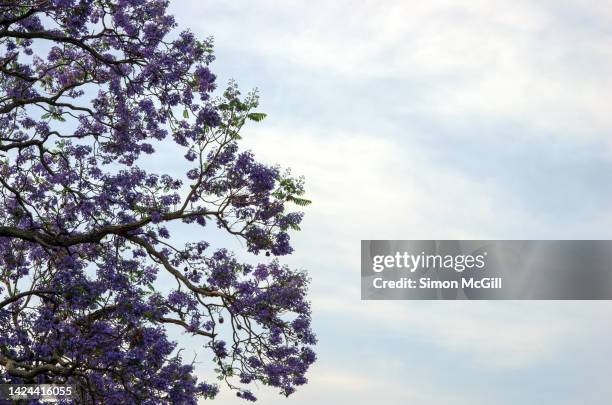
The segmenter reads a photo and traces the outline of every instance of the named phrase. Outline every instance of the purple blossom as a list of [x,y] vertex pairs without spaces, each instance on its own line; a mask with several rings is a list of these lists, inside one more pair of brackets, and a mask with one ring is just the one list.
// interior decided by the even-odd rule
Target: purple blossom
[[[279,256],[292,253],[289,232],[298,229],[303,213],[290,211],[294,203],[304,204],[302,182],[277,168],[259,163],[251,152],[239,149],[237,132],[259,105],[255,91],[243,97],[234,81],[217,97],[212,97],[218,83],[209,66],[214,59],[211,40],[200,40],[190,31],[176,32],[176,20],[166,12],[167,0],[53,0],[46,2],[10,2],[1,9],[5,32],[0,44],[4,68],[0,74],[0,172],[2,176],[0,212],[0,370],[2,382],[68,382],[76,385],[81,395],[76,403],[141,404],[148,405],[197,404],[199,399],[213,399],[221,387],[197,379],[192,365],[180,358],[181,348],[168,338],[168,328],[177,328],[200,339],[215,367],[215,375],[244,400],[255,401],[249,385],[270,385],[286,396],[307,381],[306,372],[317,357],[311,347],[316,343],[307,296],[308,275],[273,261],[256,265],[242,263],[227,249],[210,250],[205,239],[181,243],[182,232],[215,225],[224,232],[243,239],[249,252]],[[182,164],[184,176],[164,175],[169,163],[158,150],[178,150],[174,164]],[[144,159],[156,163],[155,173],[141,169]],[[23,292],[23,297],[9,298],[9,290]],[[39,278],[36,286],[30,283],[34,274]]]

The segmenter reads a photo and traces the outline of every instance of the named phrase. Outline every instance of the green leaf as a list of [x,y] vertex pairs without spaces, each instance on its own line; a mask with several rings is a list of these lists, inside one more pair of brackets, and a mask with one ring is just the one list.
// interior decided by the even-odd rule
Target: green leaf
[[55,112],[54,111],[51,115],[51,118],[55,120],[62,121],[60,122],[65,122],[66,120],[61,113]]
[[263,113],[249,113],[251,114],[247,114],[247,117],[252,120],[256,122],[259,122],[266,118],[267,114]]
[[237,131],[229,130],[228,131],[228,132],[232,139],[238,140],[242,139],[242,138]]
[[184,109],[183,113],[183,117],[186,119],[190,118],[189,117],[189,114],[187,109]]
[[295,197],[296,196],[289,196],[287,199],[287,200],[292,202],[299,206],[306,206],[311,204],[313,202],[312,201],[307,199]]

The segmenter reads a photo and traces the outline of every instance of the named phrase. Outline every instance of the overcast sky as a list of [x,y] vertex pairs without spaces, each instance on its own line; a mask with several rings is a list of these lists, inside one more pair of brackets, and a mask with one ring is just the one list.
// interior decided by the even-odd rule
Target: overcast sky
[[[612,305],[604,302],[361,302],[359,296],[359,239],[610,239],[612,235],[612,113],[612,4],[608,1],[322,1],[171,1],[171,8],[182,28],[189,28],[201,36],[215,36],[217,61],[212,65],[222,84],[234,77],[245,91],[258,86],[262,99],[261,109],[270,115],[264,122],[245,128],[243,145],[264,161],[281,164],[306,177],[309,198],[313,200],[302,228],[293,238],[296,253],[284,261],[311,271],[315,328],[320,338],[318,362],[310,373],[310,383],[287,400],[264,386],[254,392],[266,404],[442,404],[609,404],[610,400]],[[217,404],[238,403],[233,394],[224,389]]]

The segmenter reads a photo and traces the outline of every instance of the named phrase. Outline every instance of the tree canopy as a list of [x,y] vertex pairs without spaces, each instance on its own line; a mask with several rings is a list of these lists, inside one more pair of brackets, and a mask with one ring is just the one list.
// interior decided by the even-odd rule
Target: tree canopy
[[[211,235],[219,231],[239,238],[250,253],[277,256],[291,254],[289,231],[298,229],[303,216],[298,207],[306,205],[302,180],[279,168],[259,163],[251,152],[238,149],[241,128],[248,121],[262,121],[256,91],[243,97],[233,81],[220,93],[210,66],[214,58],[211,39],[198,39],[189,31],[179,32],[164,0],[0,0],[0,383],[69,383],[78,386],[77,404],[195,404],[199,398],[213,398],[223,385],[235,390],[240,398],[255,400],[248,384],[260,382],[288,395],[307,381],[305,374],[315,359],[310,307],[306,297],[309,280],[305,272],[284,266],[275,258],[265,258],[259,266],[240,262],[230,250],[211,247]],[[195,376],[193,360],[167,334],[172,327],[196,337],[214,366],[215,377],[203,382]],[[178,244],[175,232],[196,235],[192,241]],[[159,171],[142,168],[154,159]],[[177,151],[171,162],[160,151]],[[169,163],[183,169],[169,171]]]

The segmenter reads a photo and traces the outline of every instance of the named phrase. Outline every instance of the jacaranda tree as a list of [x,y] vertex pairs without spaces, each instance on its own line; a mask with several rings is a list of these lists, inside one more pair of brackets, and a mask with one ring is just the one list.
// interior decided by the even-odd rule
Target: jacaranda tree
[[[213,398],[221,387],[228,385],[240,398],[255,400],[248,384],[269,384],[287,396],[307,381],[304,374],[315,359],[306,274],[280,264],[274,257],[291,254],[288,231],[298,228],[303,214],[290,211],[304,204],[302,180],[280,169],[259,163],[250,152],[238,150],[240,128],[249,120],[260,121],[265,115],[257,112],[257,94],[241,96],[235,84],[216,94],[215,76],[208,68],[213,59],[211,39],[200,40],[188,31],[178,32],[165,0],[0,0],[0,383],[68,383],[78,386],[77,404],[194,404],[201,398]],[[172,327],[197,337],[201,349],[196,361],[211,360],[209,381],[200,381],[195,377],[193,351],[184,351],[167,336]],[[263,265],[242,264],[229,250],[210,247],[211,236],[221,232],[240,238],[248,252],[264,254]],[[193,236],[189,243],[177,243],[176,233]]]

